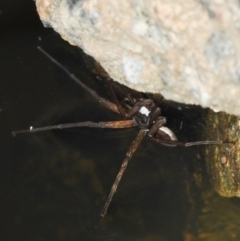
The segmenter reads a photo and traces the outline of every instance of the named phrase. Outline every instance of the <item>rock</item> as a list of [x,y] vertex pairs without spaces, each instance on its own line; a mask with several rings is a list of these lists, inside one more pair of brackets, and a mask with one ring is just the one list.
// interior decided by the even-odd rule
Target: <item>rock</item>
[[206,119],[208,120],[205,125],[202,132],[202,139],[209,139],[209,137],[218,140],[223,140],[225,143],[221,145],[208,145],[204,150],[204,159],[206,160],[206,164],[211,182],[215,190],[222,196],[229,197],[233,197],[235,196],[240,197],[240,142],[239,138],[240,130],[240,118],[233,115],[228,115],[223,112],[215,113],[209,110],[205,116]]
[[113,79],[134,89],[145,92],[160,93],[167,99],[189,104],[198,104],[204,107],[209,107],[217,111],[219,110],[238,115],[240,114],[240,54],[239,38],[240,34],[240,6],[239,1],[233,0],[183,0],[179,1],[169,0],[141,0],[137,1],[131,0],[127,1],[95,0],[36,0],[37,9],[40,17],[45,26],[50,26],[72,45],[76,45],[95,58]]

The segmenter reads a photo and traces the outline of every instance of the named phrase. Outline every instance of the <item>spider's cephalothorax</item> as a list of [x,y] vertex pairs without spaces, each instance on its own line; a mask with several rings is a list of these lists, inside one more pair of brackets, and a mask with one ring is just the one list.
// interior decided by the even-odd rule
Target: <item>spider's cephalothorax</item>
[[155,119],[157,117],[160,115],[161,111],[159,107],[156,107],[155,103],[150,99],[140,99],[138,102],[134,103],[133,107],[130,109],[126,115],[126,117],[133,117],[134,120],[139,127],[139,128],[143,129],[144,128],[149,128]]
[[109,205],[116,190],[129,161],[144,137],[147,135],[149,139],[163,145],[172,146],[184,146],[186,147],[195,145],[222,144],[222,141],[206,141],[184,142],[178,141],[174,133],[168,128],[164,126],[166,122],[166,118],[162,116],[160,107],[151,99],[140,99],[134,98],[129,90],[122,85],[122,88],[126,95],[126,101],[121,105],[113,90],[112,81],[109,77],[108,81],[113,98],[115,103],[109,101],[101,97],[93,90],[86,85],[79,79],[42,49],[38,47],[40,51],[44,53],[49,58],[57,65],[68,74],[68,76],[81,86],[85,90],[95,99],[100,103],[109,109],[119,114],[121,114],[124,120],[105,122],[100,122],[98,123],[89,121],[77,123],[61,124],[36,128],[31,127],[29,130],[12,131],[13,136],[22,133],[26,133],[68,128],[81,127],[106,128],[125,128],[138,127],[140,130],[137,136],[129,148],[124,159],[119,172],[113,184],[109,195],[101,212],[101,217],[105,216]]
[[[162,116],[161,115],[161,108],[155,104],[153,100],[151,99],[140,99],[139,101],[133,104],[133,105],[126,114],[126,117],[132,117],[136,124],[140,129],[145,129],[146,132],[149,137],[153,137],[153,136],[167,140],[177,141],[176,135],[168,128],[164,126],[166,123],[166,118]],[[175,143],[173,144],[166,144],[164,145],[172,146],[176,146]]]

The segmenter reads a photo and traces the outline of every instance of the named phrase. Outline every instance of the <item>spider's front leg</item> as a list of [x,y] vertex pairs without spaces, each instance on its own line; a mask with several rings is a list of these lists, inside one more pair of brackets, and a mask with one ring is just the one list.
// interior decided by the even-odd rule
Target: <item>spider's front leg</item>
[[85,84],[77,77],[72,73],[65,67],[54,58],[50,55],[44,50],[40,47],[38,45],[38,49],[55,64],[59,67],[73,80],[78,84],[86,91],[97,101],[101,104],[108,108],[117,113],[121,113],[122,109],[119,108],[118,104],[113,103],[98,95],[97,92],[92,89]]

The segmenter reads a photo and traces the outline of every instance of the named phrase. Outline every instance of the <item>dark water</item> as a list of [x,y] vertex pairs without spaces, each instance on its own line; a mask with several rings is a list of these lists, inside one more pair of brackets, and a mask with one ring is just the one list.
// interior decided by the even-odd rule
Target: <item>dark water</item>
[[[15,5],[9,1],[0,6],[1,13],[0,56],[1,61],[0,74],[0,106],[1,148],[0,157],[1,185],[0,214],[2,240],[150,240],[218,240],[218,232],[227,240],[240,240],[236,228],[240,226],[237,219],[240,207],[239,200],[222,198],[215,194],[207,180],[204,160],[201,156],[201,147],[185,148],[169,148],[144,140],[132,159],[109,208],[108,214],[96,229],[95,225],[99,220],[99,214],[127,150],[137,133],[138,129],[117,130],[75,129],[22,135],[12,138],[11,131],[25,128],[89,120],[94,121],[118,120],[119,116],[106,109],[97,103],[62,71],[37,50],[37,45],[41,46],[66,66],[80,78],[105,98],[109,98],[109,92],[103,81],[99,80],[86,68],[79,49],[72,48],[50,29],[44,29],[38,19],[33,2],[23,1]],[[198,131],[204,121],[200,119],[202,111],[185,109],[173,112],[167,106],[164,110],[168,116],[169,124],[177,133],[180,140],[194,140],[199,135]],[[225,221],[225,214],[230,212],[230,217]]]

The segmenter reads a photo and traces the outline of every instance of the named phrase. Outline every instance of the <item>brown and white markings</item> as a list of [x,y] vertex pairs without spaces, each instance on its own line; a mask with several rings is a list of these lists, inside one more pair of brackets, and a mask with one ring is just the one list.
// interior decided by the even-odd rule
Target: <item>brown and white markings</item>
[[166,122],[166,118],[161,115],[161,109],[152,99],[146,98],[137,98],[133,97],[130,91],[126,87],[122,86],[120,87],[124,90],[125,97],[123,101],[119,101],[112,86],[112,79],[108,78],[109,86],[115,103],[109,101],[99,96],[96,91],[90,88],[86,85],[66,68],[42,49],[43,48],[37,47],[44,54],[53,62],[66,72],[70,77],[93,97],[97,101],[109,109],[121,115],[124,120],[105,122],[98,122],[98,123],[89,121],[76,123],[61,124],[36,128],[31,127],[27,130],[12,131],[13,136],[24,133],[29,133],[52,130],[55,129],[62,129],[80,127],[103,128],[129,128],[136,127],[140,129],[138,135],[132,143],[127,152],[120,169],[110,191],[109,195],[101,212],[101,217],[105,216],[114,194],[125,171],[129,161],[138,147],[142,140],[146,137],[160,144],[172,147],[179,146],[189,147],[189,146],[214,144],[219,145],[223,143],[223,141],[213,141],[205,140],[207,141],[184,142],[178,141],[176,135],[168,127],[164,126]]

